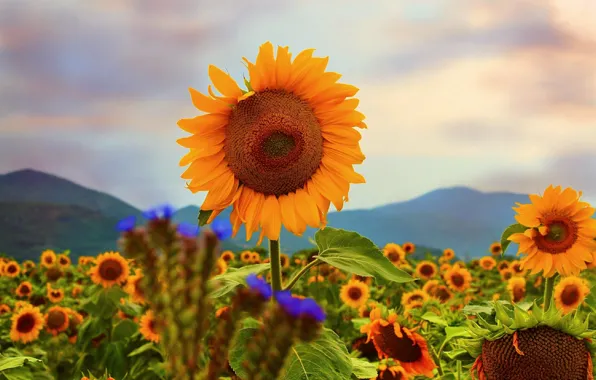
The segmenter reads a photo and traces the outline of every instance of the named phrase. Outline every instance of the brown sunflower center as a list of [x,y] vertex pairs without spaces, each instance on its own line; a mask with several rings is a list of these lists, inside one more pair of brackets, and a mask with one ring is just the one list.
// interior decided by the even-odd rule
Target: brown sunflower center
[[137,279],[136,279],[134,283],[134,289],[136,294],[143,296],[144,294],[143,287],[142,289],[141,282],[141,278]]
[[288,258],[285,256],[280,256],[280,263],[282,266],[286,266],[288,263]]
[[504,280],[508,280],[512,278],[512,272],[508,271],[503,273],[503,278]]
[[30,293],[31,292],[31,288],[27,285],[21,285],[20,288],[20,293],[24,295],[26,295]]
[[413,247],[409,245],[405,245],[407,246],[404,246],[404,250],[406,253],[410,253],[408,252],[412,251]]
[[422,265],[420,269],[420,273],[425,276],[432,276],[434,273],[434,269],[431,265],[425,264],[426,265]]
[[31,313],[27,313],[20,316],[17,321],[16,327],[17,331],[24,334],[27,333],[31,332],[35,326],[36,322],[35,318]]
[[323,153],[323,139],[318,121],[309,104],[295,95],[283,90],[263,90],[240,102],[232,112],[227,129],[227,138],[225,144],[225,150],[229,168],[242,183],[255,191],[268,195],[284,195],[303,187],[319,167]]
[[154,334],[157,334],[156,327],[156,323],[154,319],[152,319],[154,318],[150,319],[147,325],[149,330]]
[[419,301],[423,301],[423,297],[422,296],[418,294],[413,294],[415,295],[410,296],[407,301],[408,304],[414,302]]
[[402,380],[403,378],[402,373],[400,372],[393,372],[389,370],[385,370],[380,373],[378,379],[381,380]]
[[51,291],[50,295],[55,298],[58,298],[62,296],[62,293],[59,291]]
[[450,299],[451,294],[445,286],[440,286],[436,291],[436,297],[440,300],[444,302]]
[[17,267],[13,264],[12,264],[7,267],[7,272],[11,274],[13,274],[17,272]]
[[67,265],[68,263],[68,259],[66,258],[60,258],[60,264],[63,265]]
[[64,312],[53,310],[55,311],[50,311],[48,314],[47,323],[47,327],[51,329],[56,329],[60,328],[66,324],[67,318]]
[[524,298],[525,294],[525,287],[520,285],[519,286],[515,286],[512,291],[513,295],[513,302],[518,302],[522,300]]
[[394,263],[399,261],[400,260],[400,256],[397,252],[393,251],[390,251],[387,255],[388,259],[392,262]]
[[580,297],[580,293],[578,288],[574,285],[567,285],[563,290],[561,294],[561,302],[565,305],[569,306],[574,305],[579,301]]
[[506,269],[508,268],[508,264],[505,262],[503,262],[499,264],[498,269],[501,270]]
[[356,301],[361,299],[362,295],[362,290],[358,287],[353,286],[349,288],[347,293],[349,298]]
[[52,267],[53,268],[49,268],[46,272],[46,277],[51,281],[55,281],[59,279],[62,275],[62,273],[58,268]]
[[541,222],[547,227],[547,234],[544,236],[538,232],[534,238],[534,242],[541,251],[553,254],[557,254],[565,252],[574,245],[578,237],[578,228],[575,222],[566,218],[561,218],[555,219],[548,217]]
[[451,277],[451,280],[454,286],[459,287],[463,286],[465,282],[464,278],[461,274],[457,273],[453,273]]
[[386,354],[387,356],[405,363],[414,363],[422,357],[422,351],[418,344],[410,339],[401,328],[402,336],[400,339],[395,333],[394,324],[389,324],[386,326],[381,326],[379,330],[380,333],[375,337],[375,341],[379,350]]
[[46,256],[44,259],[45,263],[48,264],[52,264],[53,262],[53,258],[50,256]]
[[492,247],[492,253],[500,253],[501,251],[501,247],[498,245],[496,245]]
[[120,262],[116,260],[112,259],[107,259],[101,263],[98,271],[101,278],[108,281],[115,281],[121,276],[123,272],[123,268]]

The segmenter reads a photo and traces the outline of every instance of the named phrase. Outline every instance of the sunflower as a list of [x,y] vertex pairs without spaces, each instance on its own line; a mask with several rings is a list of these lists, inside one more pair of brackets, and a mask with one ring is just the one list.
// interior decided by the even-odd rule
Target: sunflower
[[499,272],[503,270],[504,269],[509,269],[510,265],[511,264],[507,261],[503,260],[504,261],[500,261],[497,265],[497,269]]
[[383,251],[384,255],[396,266],[405,259],[406,254],[402,247],[397,244],[393,243],[389,243],[385,245]]
[[155,318],[152,310],[148,310],[141,318],[139,331],[145,339],[151,341],[155,343],[159,343],[160,339],[159,333],[157,330],[157,326]]
[[509,267],[515,275],[524,275],[526,271],[523,268],[522,270],[521,262],[517,260],[512,260],[509,266]]
[[57,257],[54,251],[52,250],[46,250],[42,252],[40,260],[40,264],[45,267],[48,268],[52,266],[56,263]]
[[12,324],[10,334],[11,341],[19,341],[23,343],[28,343],[38,339],[40,330],[44,327],[44,321],[43,316],[38,308],[31,305],[26,305],[16,311],[12,317]]
[[69,327],[69,309],[58,306],[55,306],[48,309],[45,315],[45,322],[46,330],[50,333],[55,336],[64,331]]
[[514,276],[509,279],[507,284],[507,288],[510,294],[511,299],[513,303],[521,302],[525,296],[526,290],[526,282],[525,278],[518,276]]
[[402,247],[403,249],[406,254],[413,254],[415,251],[415,246],[414,244],[410,242],[407,242],[402,245]]
[[369,287],[364,283],[360,281],[352,279],[347,283],[341,287],[340,294],[340,298],[343,303],[354,309],[358,309],[366,304],[368,300],[370,295],[369,291]]
[[261,261],[261,257],[259,253],[257,252],[251,252],[250,263],[260,263]]
[[288,268],[290,265],[290,260],[288,256],[288,255],[282,253],[281,255],[280,253],[280,263],[282,268]]
[[307,226],[318,228],[324,226],[330,202],[340,211],[347,200],[350,183],[365,183],[364,178],[353,170],[352,164],[361,164],[365,158],[359,147],[360,134],[352,127],[365,128],[364,115],[355,110],[359,100],[350,98],[359,90],[355,87],[338,83],[339,74],[325,71],[329,58],[312,58],[314,49],[303,51],[292,61],[287,47],[278,47],[275,59],[272,43],[268,42],[261,46],[255,64],[244,59],[248,67],[250,82],[247,92],[242,91],[230,76],[214,66],[209,66],[209,75],[216,89],[224,96],[219,98],[209,89],[210,97],[190,89],[191,97],[195,107],[207,113],[192,119],[181,119],[178,127],[194,135],[177,141],[191,151],[179,162],[181,166],[191,165],[181,176],[190,180],[187,187],[193,192],[208,191],[201,210],[213,210],[209,222],[226,207],[233,205],[231,219],[235,234],[241,224],[246,224],[246,239],[262,228],[261,234],[272,240],[278,240],[282,223],[290,233],[302,235]]
[[377,303],[373,301],[365,304],[359,307],[358,312],[360,317],[363,318],[369,318],[370,314],[370,313],[373,309],[377,307]]
[[228,267],[226,262],[224,260],[220,259],[219,258],[216,262],[216,264],[213,271],[213,275],[220,275],[226,272]]
[[52,288],[48,283],[47,290],[47,296],[49,300],[53,303],[58,303],[63,300],[64,296],[64,292],[62,289]]
[[397,321],[397,315],[394,313],[390,313],[386,320],[382,318],[381,310],[377,308],[370,312],[370,323],[361,327],[361,332],[367,334],[368,340],[373,342],[377,351],[379,358],[391,358],[399,362],[407,373],[411,375],[422,375],[433,378],[433,370],[437,367],[430,356],[426,340],[421,336],[415,332],[400,325]]
[[18,276],[20,274],[21,270],[20,266],[19,265],[16,261],[12,260],[7,262],[4,266],[4,271],[3,271],[5,276],[13,278]]
[[472,279],[471,275],[467,269],[463,268],[456,264],[451,268],[444,273],[444,278],[448,285],[452,290],[462,292],[470,287]]
[[584,280],[575,276],[568,276],[570,277],[563,278],[557,285],[554,290],[554,298],[557,308],[566,314],[578,308],[579,305],[583,302],[590,291],[589,288]]
[[503,281],[507,281],[513,277],[514,273],[511,269],[504,269],[500,271],[500,274]]
[[125,287],[125,291],[129,294],[133,302],[140,304],[144,304],[146,302],[145,297],[145,293],[143,289],[141,284],[143,277],[142,270],[136,269],[134,275],[128,277],[127,282]]
[[80,256],[78,260],[78,265],[80,266],[84,266],[93,263],[95,259],[93,257],[87,256]]
[[59,266],[64,269],[68,268],[71,264],[71,260],[68,255],[65,254],[61,254],[57,256],[57,261]]
[[447,259],[445,260],[451,260],[455,257],[455,253],[453,249],[449,248],[447,248],[443,250],[443,257]]
[[314,283],[316,282],[321,283],[325,282],[325,278],[323,276],[319,275],[317,276],[312,276],[308,278],[307,283],[309,284]]
[[240,255],[240,259],[243,263],[247,264],[251,262],[252,256],[251,252],[249,251],[243,251]]
[[74,285],[71,291],[71,294],[73,298],[77,298],[83,291],[83,288],[79,285]]
[[4,304],[0,304],[0,315],[6,314],[11,312],[11,309],[9,305]]
[[16,288],[15,292],[17,296],[22,297],[28,297],[31,295],[33,288],[32,284],[28,281],[23,281],[25,282],[20,283],[18,287]]
[[49,282],[54,282],[61,278],[63,274],[63,273],[60,268],[56,265],[53,266],[48,268],[47,268],[44,273],[46,278]]
[[489,248],[489,251],[492,255],[497,256],[501,254],[502,252],[502,247],[500,243],[499,242],[495,242],[491,244]]
[[29,271],[35,268],[36,264],[31,260],[28,260],[24,261],[22,266],[25,271]]
[[235,258],[235,256],[233,252],[229,250],[223,251],[220,257],[223,260],[227,263],[234,260]]
[[433,262],[424,260],[418,263],[416,267],[416,275],[421,278],[425,279],[429,279],[433,277],[437,274],[437,267]]
[[92,281],[96,284],[102,285],[105,289],[116,284],[121,284],[129,277],[129,266],[127,261],[117,252],[107,252],[98,256],[94,267],[89,271]]
[[480,267],[487,271],[491,271],[496,265],[497,264],[494,258],[490,256],[485,256],[480,259],[479,262]]
[[426,292],[427,294],[431,295],[434,290],[440,285],[440,282],[437,280],[429,280],[423,285],[422,290]]
[[[363,276],[352,274],[352,279],[355,280],[362,282],[369,286],[371,286],[371,285],[373,281],[373,277]],[[331,268],[333,268],[332,266]]]
[[408,374],[402,366],[398,365],[394,365],[389,367],[385,364],[378,365],[378,375],[370,380],[407,380],[410,378]]
[[434,289],[432,294],[431,295],[433,298],[438,299],[441,303],[445,303],[449,301],[449,300],[453,298],[453,294],[446,285],[440,285],[435,289]]
[[421,302],[426,302],[430,298],[429,296],[424,290],[420,289],[416,289],[410,292],[406,292],[402,294],[401,303],[404,307],[408,307],[411,303],[420,301]]
[[448,264],[449,263],[445,263],[440,266],[440,272],[444,273],[448,271],[452,268],[452,265]]
[[551,185],[545,191],[543,196],[537,195],[530,195],[530,204],[519,204],[515,209],[517,222],[528,229],[524,232],[511,235],[508,240],[519,244],[518,254],[527,255],[521,260],[522,268],[527,268],[533,274],[543,271],[544,277],[551,277],[555,272],[565,276],[572,275],[578,275],[581,270],[586,269],[586,262],[592,262],[592,252],[596,250],[596,219],[590,218],[596,210],[587,203],[579,201],[582,194],[569,187],[563,190],[559,186],[555,188]]

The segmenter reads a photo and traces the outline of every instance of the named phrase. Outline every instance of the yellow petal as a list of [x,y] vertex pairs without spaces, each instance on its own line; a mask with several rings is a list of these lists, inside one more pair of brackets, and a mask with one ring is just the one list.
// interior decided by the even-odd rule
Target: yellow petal
[[232,111],[229,105],[205,95],[192,88],[188,88],[190,93],[192,102],[195,107],[200,110],[209,113],[224,114],[228,114]]
[[227,97],[239,98],[242,94],[242,91],[234,79],[228,74],[224,72],[220,69],[213,65],[209,65],[209,76],[214,85],[221,94]]
[[305,189],[298,189],[295,194],[295,199],[297,214],[305,221],[307,225],[313,228],[318,228],[320,224],[320,218],[315,199],[309,195]]
[[194,118],[184,119],[180,119],[177,124],[181,129],[192,134],[200,134],[223,128],[227,125],[229,120],[228,116],[220,114],[204,114]]
[[261,226],[265,235],[268,239],[273,240],[279,240],[280,233],[281,227],[281,219],[280,206],[277,197],[273,195],[268,195],[265,199],[262,210]]

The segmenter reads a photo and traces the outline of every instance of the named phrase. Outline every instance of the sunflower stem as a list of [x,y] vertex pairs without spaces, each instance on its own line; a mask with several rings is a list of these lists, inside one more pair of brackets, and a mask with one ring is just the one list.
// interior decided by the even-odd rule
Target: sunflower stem
[[544,304],[543,309],[545,313],[550,307],[552,301],[554,284],[557,276],[556,272],[553,276],[546,278],[545,288],[544,295]]
[[292,288],[296,283],[309,269],[318,264],[321,262],[319,259],[315,259],[302,268],[289,282],[284,288],[283,290],[291,290]]
[[269,243],[270,264],[271,272],[271,284],[273,291],[278,291],[282,290],[281,281],[281,272],[280,251],[279,240],[271,240],[270,238]]

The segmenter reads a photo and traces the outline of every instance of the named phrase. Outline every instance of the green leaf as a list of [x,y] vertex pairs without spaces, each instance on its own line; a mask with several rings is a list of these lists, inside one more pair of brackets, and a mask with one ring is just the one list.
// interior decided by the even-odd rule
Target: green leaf
[[383,280],[401,283],[410,282],[415,280],[409,274],[397,268],[387,259],[373,242],[355,232],[327,227],[316,232],[315,236],[315,240],[319,250],[318,258],[327,263],[344,271],[362,276],[374,277],[378,280]]
[[213,212],[212,210],[200,210],[199,213],[198,220],[199,226],[205,226]]
[[373,363],[371,363],[366,360],[359,358],[352,358],[352,372],[355,377],[359,379],[369,379],[377,377],[377,366]]
[[241,285],[246,285],[245,279],[250,274],[254,274],[258,275],[264,272],[270,268],[269,262],[264,264],[257,264],[244,266],[240,268],[230,268],[223,274],[213,277],[209,282],[210,286],[212,286],[213,290],[209,295],[213,298],[221,297],[231,292],[237,287]]
[[500,243],[502,248],[502,252],[501,255],[504,255],[507,249],[511,242],[508,239],[510,236],[516,233],[522,233],[529,228],[518,223],[511,225],[505,229],[501,237],[501,241]]
[[110,375],[117,379],[122,379],[127,371],[128,367],[127,358],[125,351],[125,347],[123,342],[112,342],[107,345],[105,356],[105,365],[107,370]]
[[42,361],[38,359],[31,357],[26,356],[12,357],[8,357],[0,356],[0,372],[3,371],[14,368],[21,367],[29,362],[34,363],[42,363]]
[[471,358],[467,350],[463,349],[454,349],[454,350],[443,352],[443,356],[444,355],[448,358],[453,361],[455,360],[459,360]]
[[156,348],[154,343],[150,342],[141,346],[134,350],[130,353],[127,355],[130,357],[136,356],[152,350],[159,353],[159,350]]
[[461,311],[465,314],[473,314],[475,315],[483,313],[486,314],[491,315],[494,310],[494,308],[490,305],[466,305]]
[[355,329],[359,331],[361,327],[369,323],[370,323],[370,318],[352,318],[351,321]]
[[248,91],[246,92],[249,92],[254,91],[251,84],[246,78],[247,77],[243,77],[244,81],[244,83]]
[[114,326],[112,333],[112,341],[117,341],[129,338],[133,335],[138,331],[138,324],[129,319],[124,319]]
[[471,336],[466,326],[449,326],[445,328],[446,338],[446,340],[450,340],[457,337],[471,337]]
[[425,314],[421,316],[421,318],[435,324],[443,326],[448,326],[448,324],[444,319],[432,312],[426,312]]

